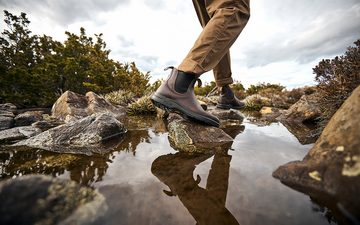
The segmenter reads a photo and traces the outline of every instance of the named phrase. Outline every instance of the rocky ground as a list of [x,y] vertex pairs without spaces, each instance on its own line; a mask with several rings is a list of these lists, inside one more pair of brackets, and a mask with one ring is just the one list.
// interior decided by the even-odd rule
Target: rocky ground
[[[360,105],[360,87],[358,87],[330,122],[318,140],[319,133],[314,127],[321,112],[316,104],[316,93],[302,96],[299,101],[292,105],[287,110],[275,107],[269,107],[277,104],[267,104],[273,100],[258,96],[249,96],[244,102],[252,107],[260,101],[261,110],[256,115],[252,114],[247,115],[248,119],[259,125],[275,122],[281,122],[303,144],[313,143],[317,140],[314,147],[302,162],[292,162],[279,168],[273,175],[286,184],[294,186],[306,193],[319,193],[336,198],[346,199],[336,209],[356,220],[360,215],[353,208],[360,209],[358,194],[360,190],[360,160],[360,129]],[[94,155],[106,154],[116,147],[127,134],[126,121],[132,118],[127,116],[129,110],[126,106],[115,105],[110,103],[102,97],[90,92],[84,96],[67,91],[55,102],[49,115],[45,110],[32,110],[21,112],[12,103],[0,104],[0,151],[5,151],[12,148],[23,148],[27,151],[34,149],[41,149],[56,152],[63,154],[72,153],[72,157],[76,158],[76,154]],[[11,215],[18,209],[11,209],[1,206],[0,213],[3,224],[15,221],[31,218],[39,224],[46,224],[50,217],[65,224],[71,224],[77,216],[86,222],[92,218],[95,207],[106,211],[106,206],[101,205],[101,195],[92,189],[85,189],[69,181],[59,180],[44,176],[30,175],[25,177],[0,182],[0,196],[5,196],[11,205],[12,197],[16,195],[15,189],[24,188],[30,192],[24,191],[16,201],[24,202],[23,208],[29,202],[39,202],[32,211],[20,218]],[[236,110],[220,110],[215,108],[216,98],[201,98],[203,107],[220,119],[221,123],[219,128],[199,124],[173,113],[169,114],[161,110],[156,110],[149,102],[149,97],[144,97],[138,104],[146,104],[140,111],[148,110],[167,120],[168,139],[172,147],[179,151],[194,154],[206,154],[227,149],[231,146],[234,137],[245,129],[242,124],[245,115]],[[54,215],[41,215],[47,206],[57,209],[67,208],[67,213],[60,216],[54,210]],[[68,202],[68,198],[72,198],[75,191],[85,194]],[[59,205],[53,205],[46,200],[54,198],[58,199]],[[133,105],[130,109],[131,113],[139,111]],[[282,104],[279,98],[275,98],[278,105]]]

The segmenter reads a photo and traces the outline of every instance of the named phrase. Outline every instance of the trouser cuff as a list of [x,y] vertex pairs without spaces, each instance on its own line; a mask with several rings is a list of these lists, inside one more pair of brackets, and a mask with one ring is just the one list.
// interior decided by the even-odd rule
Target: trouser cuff
[[230,78],[218,79],[214,82],[216,82],[217,87],[223,87],[223,86],[232,84],[234,82],[232,78],[233,77],[228,77]]

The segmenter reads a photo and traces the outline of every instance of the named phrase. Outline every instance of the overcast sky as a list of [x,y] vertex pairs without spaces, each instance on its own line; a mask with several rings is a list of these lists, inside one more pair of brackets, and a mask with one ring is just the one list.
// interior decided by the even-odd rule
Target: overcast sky
[[[111,51],[110,57],[121,62],[128,62],[135,61],[138,67],[143,71],[150,71],[153,81],[159,78],[166,78],[168,71],[164,72],[163,68],[172,65],[177,66],[185,56],[200,32],[201,28],[190,0],[80,0],[0,0],[0,8],[15,13],[26,12],[31,22],[30,29],[36,34],[44,34],[52,36],[62,42],[66,37],[64,31],[70,31],[78,34],[80,27],[84,27],[88,35],[103,33],[105,42]],[[249,23],[231,49],[233,75],[234,79],[240,81],[246,86],[260,82],[280,83],[290,88],[314,84],[314,77],[312,69],[320,59],[333,57],[344,53],[347,47],[360,37],[360,0],[304,0],[300,1],[280,0],[252,0],[251,5],[251,17]],[[208,82],[214,79],[212,73],[207,73],[201,77]],[[3,21],[0,27],[2,31],[5,27]]]

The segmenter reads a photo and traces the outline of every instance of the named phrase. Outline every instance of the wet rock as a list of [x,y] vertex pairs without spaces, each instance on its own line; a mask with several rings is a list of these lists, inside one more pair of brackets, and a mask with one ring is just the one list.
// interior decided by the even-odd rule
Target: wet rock
[[273,107],[262,107],[260,111],[261,116],[267,120],[274,122],[279,120],[277,118],[283,114],[285,110]]
[[35,127],[29,126],[24,126],[20,127],[17,127],[1,131],[0,132],[0,144],[6,144],[11,143],[28,138],[36,135],[40,133],[41,133],[41,129]]
[[308,95],[304,95],[283,114],[280,119],[282,120],[294,122],[299,123],[303,123],[309,121],[314,121],[318,119],[321,115],[321,111],[318,105],[317,96],[315,92],[314,94]]
[[32,124],[43,119],[42,115],[43,113],[43,111],[28,111],[17,115],[14,119],[15,123],[15,126],[28,126]]
[[94,114],[85,118],[50,129],[38,135],[23,141],[19,142],[12,146],[25,146],[63,153],[70,153],[85,154],[89,155],[93,153],[103,153],[111,150],[113,146],[106,146],[102,143],[111,138],[125,134],[126,130],[123,124],[116,119],[111,115],[104,113],[101,114]]
[[219,118],[219,120],[223,120],[221,122],[228,120],[239,121],[237,122],[242,123],[244,117],[240,112],[239,110],[235,110],[233,109],[227,110],[215,108],[212,108],[208,110],[208,112],[215,116]]
[[10,103],[6,103],[4,104],[0,104],[0,130],[3,130],[8,129],[14,126],[14,117],[15,117],[14,113],[16,110],[16,106]]
[[280,167],[272,175],[286,184],[292,186],[301,191],[309,194],[318,193],[324,194],[337,201],[337,208],[341,210],[344,214],[359,220],[360,216],[360,142],[360,87],[357,87],[331,119],[316,142],[314,146],[305,157],[302,161],[291,162]]
[[202,104],[206,104],[208,107],[208,105],[211,106],[216,106],[219,98],[220,97],[215,95],[211,96],[203,96],[197,95],[196,97]]
[[0,183],[0,197],[1,201],[0,210],[0,224],[88,224],[94,221],[105,213],[107,209],[104,197],[96,190],[86,187],[82,187],[74,182],[42,175],[29,175],[13,179],[9,179]]
[[12,113],[12,116],[6,116],[0,115],[0,130],[5,130],[10,128],[13,127],[14,123],[14,116]]
[[52,116],[66,122],[71,122],[84,117],[91,115],[95,113],[108,113],[110,114],[119,120],[123,120],[126,115],[126,111],[123,107],[119,106],[117,107],[111,104],[101,97],[92,92],[88,92],[85,96],[69,91],[66,91],[55,103],[52,108]]
[[64,124],[64,121],[60,121],[60,120],[47,114],[43,114],[42,116],[42,120],[32,123],[31,126],[41,129],[43,131],[47,130],[54,127]]
[[204,125],[186,120],[177,114],[171,112],[168,118],[168,123],[169,139],[171,146],[180,151],[187,152],[192,152],[211,153],[219,149],[225,148],[229,148],[231,146],[233,139],[221,129],[215,127]]
[[4,104],[0,104],[0,111],[3,111],[14,112],[12,113],[16,112],[17,108],[14,104],[10,103],[6,103]]

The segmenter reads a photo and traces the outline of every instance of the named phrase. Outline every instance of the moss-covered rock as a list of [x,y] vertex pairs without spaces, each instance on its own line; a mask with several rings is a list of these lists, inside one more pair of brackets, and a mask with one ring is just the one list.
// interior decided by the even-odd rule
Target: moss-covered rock
[[233,141],[233,138],[227,134],[220,128],[204,125],[186,120],[177,114],[171,112],[168,118],[168,122],[169,139],[171,146],[180,151],[194,153],[194,152],[205,153],[212,153],[215,151],[230,147]]

